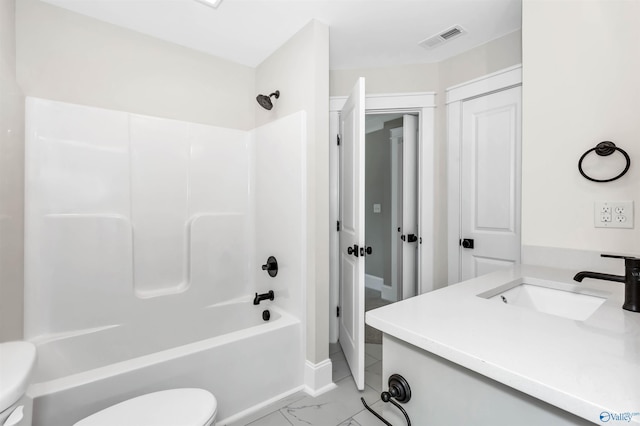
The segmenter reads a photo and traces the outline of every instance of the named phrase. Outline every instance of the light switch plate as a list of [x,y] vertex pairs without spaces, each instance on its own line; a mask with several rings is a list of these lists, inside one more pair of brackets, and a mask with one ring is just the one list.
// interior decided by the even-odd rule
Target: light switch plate
[[373,204],[373,213],[380,213],[381,211],[381,204],[375,203],[377,204]]
[[594,227],[611,228],[625,228],[630,229],[634,228],[634,210],[633,201],[598,201],[594,203]]

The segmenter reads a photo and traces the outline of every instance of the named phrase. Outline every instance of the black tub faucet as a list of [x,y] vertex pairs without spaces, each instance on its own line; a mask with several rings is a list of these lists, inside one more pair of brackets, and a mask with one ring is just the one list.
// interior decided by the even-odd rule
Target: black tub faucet
[[574,276],[574,280],[580,282],[585,278],[599,279],[625,283],[625,300],[622,307],[626,310],[640,313],[640,258],[601,254],[602,257],[625,259],[625,275],[623,276],[586,271],[579,272]]
[[266,300],[268,300],[273,301],[275,296],[274,295],[274,291],[270,289],[267,293],[261,294],[256,293],[253,302],[254,305],[259,305],[261,301]]

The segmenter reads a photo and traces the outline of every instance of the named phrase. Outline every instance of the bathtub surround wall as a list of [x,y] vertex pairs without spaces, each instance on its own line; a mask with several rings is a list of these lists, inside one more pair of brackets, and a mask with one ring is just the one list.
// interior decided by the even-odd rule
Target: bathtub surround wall
[[[248,295],[250,291],[247,273],[248,227],[248,142],[246,133],[114,111],[28,98],[27,113],[25,268],[25,338],[32,339],[48,335],[130,322],[142,315],[156,313],[171,306],[171,298],[155,298],[164,294],[177,294],[192,308]],[[235,286],[227,285],[232,278]]]
[[[259,127],[251,133],[252,164],[250,168],[253,172],[251,185],[252,225],[255,244],[254,262],[249,267],[256,292],[261,294],[273,289],[276,296],[274,303],[304,323],[306,316],[306,287],[305,283],[307,275],[307,225],[305,211],[307,197],[306,174],[307,144],[305,143],[307,136],[307,115],[304,111],[288,115]],[[265,264],[269,256],[275,256],[278,262],[278,273],[274,278],[260,268]]]
[[[190,323],[235,321],[231,315],[207,320],[207,312],[217,312],[230,304],[247,305],[245,315],[256,315],[251,330],[263,323],[260,315],[264,309],[274,309],[274,323],[279,345],[251,347],[250,365],[239,363],[236,380],[240,385],[227,389],[224,364],[203,364],[199,373],[178,362],[171,383],[188,386],[188,379],[209,371],[205,388],[230,395],[223,416],[231,416],[303,387],[306,251],[304,208],[306,204],[306,112],[291,114],[248,132],[27,97],[26,213],[25,240],[25,337],[38,344],[43,356],[36,379],[41,383],[32,394],[43,425],[62,403],[62,416],[74,411],[72,401],[89,390],[76,387],[114,371],[109,364],[121,364],[114,379],[129,393],[157,390],[170,381],[149,380],[135,385],[121,374],[148,359],[185,351],[176,347],[188,344],[226,346],[217,356],[229,361],[238,356],[233,341],[244,347],[251,344],[248,331],[236,330],[236,338],[213,334],[216,327],[204,327],[199,335]],[[121,397],[122,393],[100,382],[94,385],[97,393],[85,406],[95,408]],[[252,379],[277,358],[288,359],[263,386],[256,386]],[[279,259],[279,274],[272,279],[260,268],[270,254]],[[254,292],[275,291],[276,299],[256,307],[252,304]],[[65,359],[75,359],[75,371],[60,371]],[[87,357],[81,342],[90,340],[96,355]],[[262,390],[247,399],[243,394],[248,387]],[[287,357],[279,356],[286,345]],[[279,385],[268,391],[272,381]],[[112,347],[121,348],[108,355]],[[252,359],[260,351],[260,360]],[[133,357],[133,367],[126,364]]]
[[24,159],[24,96],[16,81],[15,14],[15,0],[0,1],[0,342],[21,339],[23,332],[23,211]]
[[332,385],[328,348],[329,318],[329,270],[328,219],[329,205],[328,141],[329,53],[329,28],[318,21],[312,21],[256,68],[256,92],[269,92],[278,89],[281,95],[270,112],[255,104],[256,123],[260,125],[282,117],[295,111],[303,110],[307,112],[306,185],[307,198],[304,213],[306,225],[306,253],[307,275],[304,281],[306,285],[307,335],[307,384],[311,393],[316,393]]
[[[303,238],[301,212],[305,197],[303,169],[304,113],[297,113],[251,132],[221,128],[38,99],[27,99],[26,209],[25,337],[37,340],[59,334],[137,321],[148,315],[161,315],[169,307],[174,314],[253,295],[257,271],[271,249],[282,261],[282,275],[262,286],[279,285],[278,301],[301,318],[303,298],[302,286],[304,263],[297,261],[304,249]],[[288,229],[282,242],[277,231]],[[273,201],[278,201],[278,215],[274,213]],[[255,163],[251,164],[251,152],[255,152]]]
[[[634,1],[546,2],[525,0],[523,4],[523,197],[522,237],[524,246],[634,254],[640,254],[640,227],[637,222],[640,199],[640,122],[637,115],[640,108],[640,57],[638,53],[640,2]],[[577,163],[582,153],[604,140],[610,140],[628,152],[632,166],[624,177],[609,183],[597,183],[586,180],[579,174]],[[594,228],[594,201],[635,201],[635,229]],[[616,176],[624,166],[621,156],[595,159],[600,165],[598,174]]]

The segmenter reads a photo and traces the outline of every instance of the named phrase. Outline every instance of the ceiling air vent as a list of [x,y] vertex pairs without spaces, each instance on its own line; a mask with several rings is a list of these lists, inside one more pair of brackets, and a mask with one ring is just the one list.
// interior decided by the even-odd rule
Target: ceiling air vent
[[466,31],[461,26],[457,25],[444,31],[440,33],[430,37],[420,42],[419,45],[425,48],[430,49],[434,48],[446,42],[454,39],[466,33]]

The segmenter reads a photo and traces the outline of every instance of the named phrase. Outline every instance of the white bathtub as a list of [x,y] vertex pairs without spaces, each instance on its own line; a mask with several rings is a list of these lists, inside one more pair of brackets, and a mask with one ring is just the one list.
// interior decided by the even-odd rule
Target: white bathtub
[[[163,317],[128,325],[111,326],[75,334],[35,340],[38,348],[38,365],[33,384],[27,392],[34,402],[33,426],[67,426],[97,411],[124,400],[149,392],[178,387],[197,387],[209,390],[216,396],[218,403],[218,421],[229,419],[301,388],[303,384],[303,348],[301,323],[298,319],[270,304],[252,305],[251,300],[209,307],[193,313],[187,318],[175,318],[169,313]],[[262,313],[267,307],[272,314],[268,323],[262,320]]]

